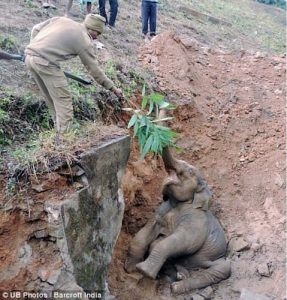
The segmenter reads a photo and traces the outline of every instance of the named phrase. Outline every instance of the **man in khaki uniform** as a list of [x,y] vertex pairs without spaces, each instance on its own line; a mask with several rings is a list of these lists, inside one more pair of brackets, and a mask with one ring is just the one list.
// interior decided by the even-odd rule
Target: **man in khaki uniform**
[[105,19],[99,15],[88,14],[83,23],[79,23],[65,17],[54,17],[34,26],[31,33],[31,39],[30,44],[26,47],[25,52],[26,57],[25,60],[26,65],[31,72],[40,89],[45,95],[47,104],[52,114],[54,122],[56,126],[57,132],[62,133],[66,132],[71,128],[73,116],[73,108],[71,96],[68,88],[68,84],[65,76],[59,65],[60,62],[67,60],[77,55],[96,81],[107,89],[115,93],[116,96],[121,97],[122,91],[116,88],[111,80],[107,78],[103,71],[98,66],[93,47],[92,40],[96,39],[103,32],[105,24]]

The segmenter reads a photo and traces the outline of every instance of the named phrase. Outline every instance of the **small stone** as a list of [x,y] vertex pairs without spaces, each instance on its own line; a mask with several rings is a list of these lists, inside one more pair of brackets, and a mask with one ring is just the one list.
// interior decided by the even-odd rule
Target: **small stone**
[[73,185],[73,187],[77,190],[79,190],[85,187],[82,183],[78,182],[74,182]]
[[210,286],[208,287],[207,287],[199,292],[200,295],[204,297],[204,299],[208,300],[212,299],[213,291],[212,287]]
[[252,162],[256,159],[256,155],[254,153],[250,153],[252,154],[249,154],[248,159],[249,162]]
[[203,298],[202,296],[198,294],[194,294],[192,297],[192,300],[204,300],[204,296]]
[[281,174],[276,173],[274,177],[274,181],[275,185],[279,187],[280,188],[282,188],[284,185],[284,179],[279,175]]
[[261,247],[261,245],[260,244],[255,242],[256,243],[252,243],[251,248],[251,250],[255,251],[254,252],[258,251]]
[[45,191],[49,189],[47,188],[45,188],[42,184],[34,185],[36,184],[32,185],[32,189],[37,192],[40,193]]
[[259,265],[257,269],[257,272],[262,276],[266,277],[270,277],[271,275],[268,264],[264,263],[264,264]]
[[232,253],[237,252],[238,252],[250,249],[250,245],[241,237],[235,237],[237,238],[232,238],[229,243],[229,246]]
[[278,89],[277,88],[274,92],[275,95],[282,95],[283,94],[282,90]]
[[251,291],[244,288],[243,288],[241,292],[240,299],[241,300],[270,300],[273,299],[263,294],[259,294]]
[[58,281],[58,278],[61,272],[61,270],[57,270],[53,271],[51,275],[47,278],[47,282],[53,285]]
[[259,51],[257,53],[256,51],[255,58],[261,58],[265,57],[265,54],[264,54]]
[[44,228],[43,230],[39,230],[34,232],[34,236],[38,239],[40,239],[48,236],[48,234],[46,230]]
[[42,281],[47,281],[49,274],[50,273],[46,270],[41,270],[38,272],[38,276],[41,280]]

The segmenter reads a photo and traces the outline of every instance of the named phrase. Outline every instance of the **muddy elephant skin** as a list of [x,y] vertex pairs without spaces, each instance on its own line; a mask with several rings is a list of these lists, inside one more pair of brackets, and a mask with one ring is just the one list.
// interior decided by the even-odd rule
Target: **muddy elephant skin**
[[[128,256],[125,267],[129,273],[136,270],[149,277],[155,279],[163,265],[168,261],[175,264],[177,271],[177,281],[172,283],[171,288],[174,293],[183,293],[193,289],[205,287],[218,282],[229,277],[230,273],[230,262],[224,259],[226,251],[226,242],[223,230],[217,219],[212,214],[208,209],[211,197],[211,193],[206,182],[203,179],[196,168],[183,161],[179,160],[173,158],[168,148],[163,150],[163,159],[168,176],[165,180],[163,186],[163,197],[164,201],[156,211],[154,215],[140,231],[134,237],[129,248]],[[193,272],[190,276],[189,271],[195,268],[203,268],[202,272]]]

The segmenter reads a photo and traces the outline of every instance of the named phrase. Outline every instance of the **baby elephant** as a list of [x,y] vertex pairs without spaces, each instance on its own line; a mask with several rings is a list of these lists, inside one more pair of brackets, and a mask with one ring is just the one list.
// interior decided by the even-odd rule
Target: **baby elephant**
[[[136,234],[131,243],[125,267],[128,272],[137,270],[146,276],[155,279],[158,273],[167,260],[175,264],[178,271],[177,276],[177,280],[171,286],[172,292],[177,293],[183,293],[195,288],[202,288],[221,281],[229,277],[231,268],[230,262],[225,260],[226,246],[226,242],[223,230],[217,220],[208,209],[211,193],[207,185],[198,172],[196,168],[180,160],[174,159],[170,153],[167,147],[163,152],[163,159],[166,170],[169,175],[164,182],[163,193],[164,202],[159,206],[154,215],[140,231]],[[200,272],[194,272],[190,275],[188,271],[196,268],[205,268]]]

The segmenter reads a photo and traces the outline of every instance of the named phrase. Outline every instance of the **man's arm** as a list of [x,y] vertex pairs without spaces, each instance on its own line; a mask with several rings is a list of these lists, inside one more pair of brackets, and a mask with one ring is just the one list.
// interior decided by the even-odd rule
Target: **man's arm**
[[100,68],[97,63],[97,59],[94,53],[94,51],[92,45],[92,43],[88,48],[84,49],[79,55],[80,59],[87,69],[91,74],[96,81],[97,82],[104,87],[109,90],[113,88],[114,84],[113,83],[104,73]]
[[121,90],[116,88],[113,83],[105,74],[100,68],[97,63],[97,59],[94,53],[94,51],[92,45],[92,43],[88,48],[83,50],[79,55],[80,58],[82,62],[93,77],[98,83],[107,89],[110,90],[116,94],[116,96],[120,97],[123,95],[122,94]]
[[31,40],[30,38],[31,42],[43,28],[52,22],[56,21],[59,17],[55,17],[50,19],[49,19],[41,23],[35,25],[32,29],[31,34]]

